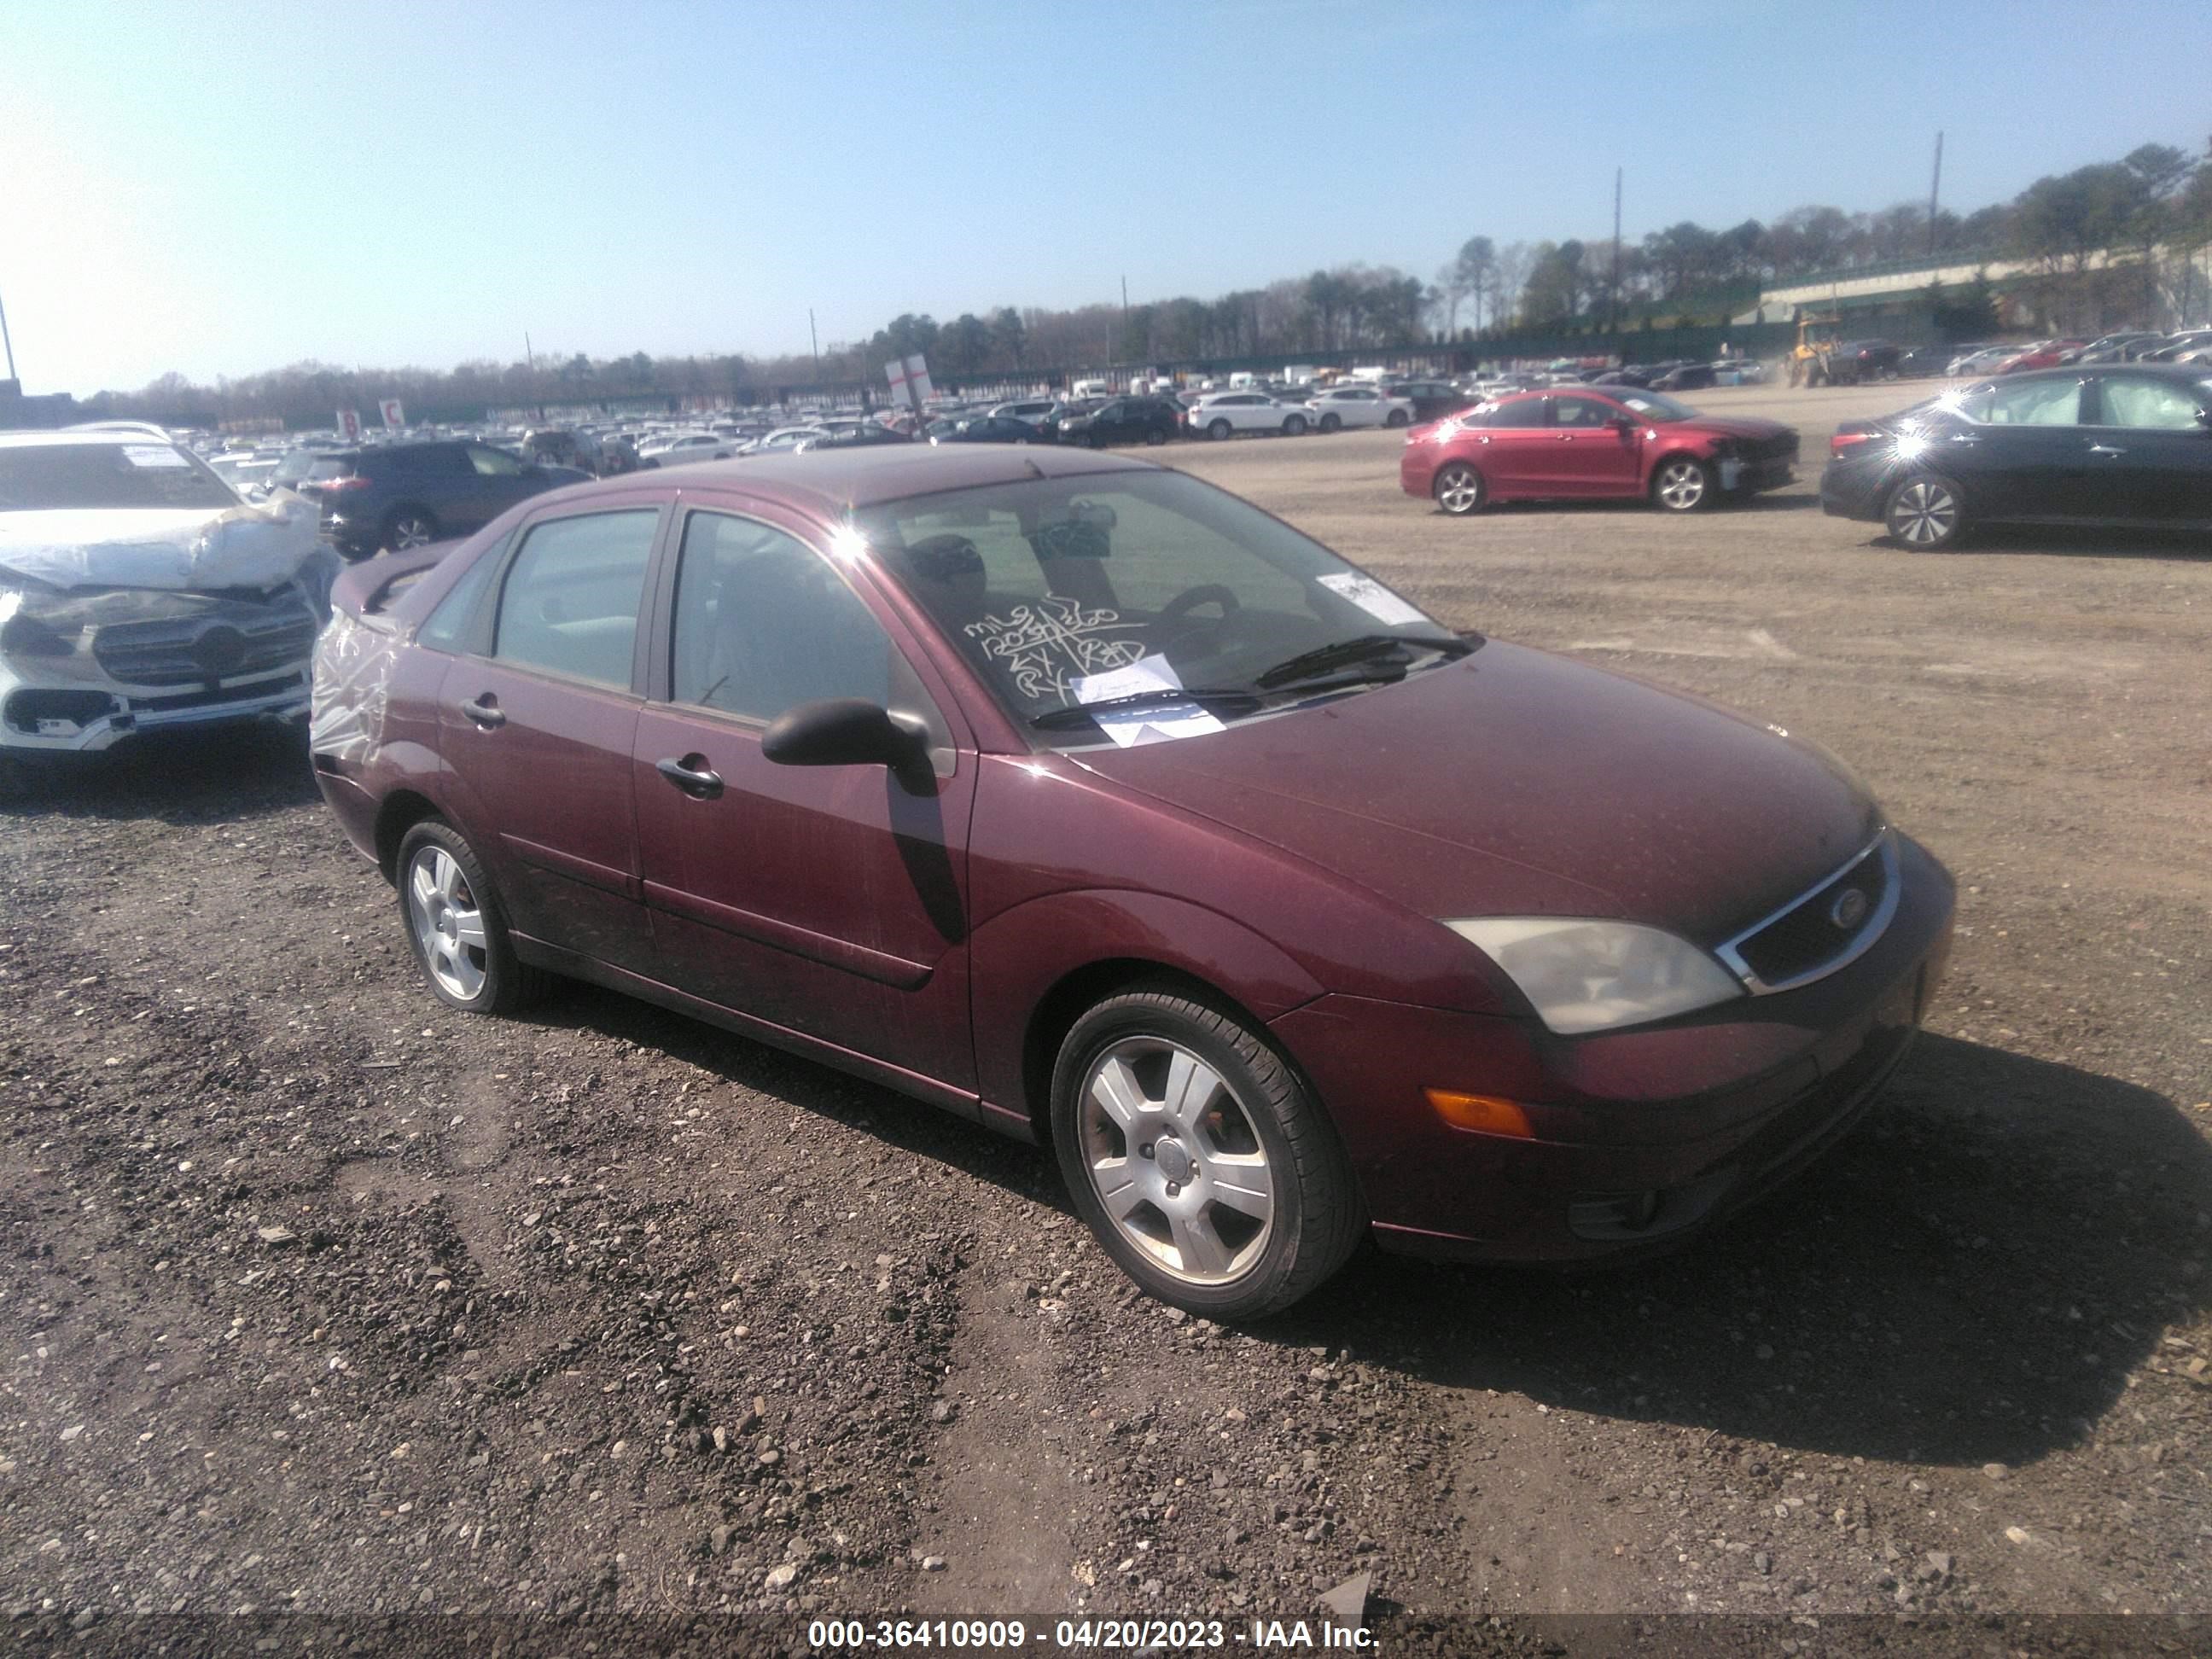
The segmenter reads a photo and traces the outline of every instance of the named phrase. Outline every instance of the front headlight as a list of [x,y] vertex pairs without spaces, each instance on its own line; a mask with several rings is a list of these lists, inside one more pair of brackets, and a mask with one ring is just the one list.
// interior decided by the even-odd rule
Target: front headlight
[[1487,954],[1528,999],[1550,1030],[1565,1036],[1638,1024],[1688,1012],[1747,994],[1745,988],[1708,954],[1671,933],[1633,924],[1583,919],[1534,917],[1456,919],[1444,923]]

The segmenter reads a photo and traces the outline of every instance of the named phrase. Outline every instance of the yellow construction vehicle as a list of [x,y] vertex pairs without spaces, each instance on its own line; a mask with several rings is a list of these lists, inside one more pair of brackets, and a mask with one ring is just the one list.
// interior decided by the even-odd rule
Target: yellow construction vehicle
[[1788,381],[1791,386],[1823,385],[1829,382],[1828,359],[1838,343],[1839,318],[1833,314],[1801,314],[1796,325],[1796,343],[1787,357]]

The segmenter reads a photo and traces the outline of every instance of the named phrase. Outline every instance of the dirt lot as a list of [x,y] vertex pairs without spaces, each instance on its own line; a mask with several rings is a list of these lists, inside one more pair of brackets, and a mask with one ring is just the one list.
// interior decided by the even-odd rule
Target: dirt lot
[[1530,1650],[1552,1638],[1514,1617],[1566,1612],[2026,1614],[2212,1611],[2212,556],[2175,544],[2018,534],[1952,556],[1908,556],[1819,512],[1810,489],[1834,418],[1897,404],[1890,392],[1740,390],[1694,399],[1799,423],[1806,481],[1743,509],[1669,520],[1640,508],[1517,508],[1457,523],[1397,492],[1395,434],[1189,447],[1170,459],[1249,495],[1376,569],[1449,620],[1750,708],[1845,755],[1960,880],[1960,939],[1933,1028],[1869,1125],[1786,1194],[1669,1261],[1579,1277],[1419,1266],[1371,1254],[1290,1318],[1230,1332],[1133,1297],[1073,1221],[1042,1156],[832,1073],[594,990],[504,1025],[447,1015],[416,986],[384,884],[343,848],[292,744],[250,734],[135,755],[17,798],[0,817],[0,1613],[23,1631],[130,1632],[127,1613],[291,1613],[1125,1612],[1312,1616],[1317,1591],[1367,1571],[1390,1645]]

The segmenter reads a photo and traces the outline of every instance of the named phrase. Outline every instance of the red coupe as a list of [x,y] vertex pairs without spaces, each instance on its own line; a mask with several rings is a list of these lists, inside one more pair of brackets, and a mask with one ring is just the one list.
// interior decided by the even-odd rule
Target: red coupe
[[1951,930],[1951,880],[1837,761],[1774,728],[1561,658],[1457,633],[1290,526],[1184,473],[1083,450],[863,448],[644,472],[540,495],[458,546],[374,559],[344,574],[318,653],[311,744],[318,781],[349,837],[398,889],[398,917],[433,994],[471,1014],[513,1010],[559,974],[597,981],[821,1060],[1054,1151],[1078,1210],[1121,1267],[1157,1296],[1220,1319],[1279,1309],[1321,1283],[1364,1237],[1428,1254],[1530,1258],[1587,1257],[1679,1241],[1796,1170],[1850,1127],[1899,1059],[1937,981]]
[[1468,515],[1495,501],[1537,499],[1646,498],[1665,511],[1687,512],[1790,483],[1800,442],[1796,429],[1771,420],[1706,416],[1660,392],[1626,387],[1594,387],[1531,392],[1509,396],[1410,432],[1401,462],[1401,487],[1410,495],[1433,499],[1448,514]]

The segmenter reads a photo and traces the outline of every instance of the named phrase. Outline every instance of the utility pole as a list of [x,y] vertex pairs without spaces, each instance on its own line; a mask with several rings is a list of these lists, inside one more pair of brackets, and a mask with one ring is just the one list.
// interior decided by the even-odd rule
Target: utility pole
[[1608,319],[1608,335],[1618,332],[1618,305],[1621,249],[1621,216],[1623,168],[1617,166],[1613,210],[1612,265],[1609,289]]
[[18,378],[12,353],[12,341],[8,332],[3,304],[0,304],[0,345],[4,345],[8,370],[7,380],[14,383]]
[[1936,251],[1936,216],[1938,210],[1944,133],[1940,129],[1936,138],[1934,164],[1928,216],[1928,251],[1929,258],[1933,258]]
[[809,307],[810,340],[813,361],[814,377],[818,384],[820,379],[818,337],[817,333],[814,310]]
[[[1127,289],[1126,274],[1121,277],[1121,337],[1119,344],[1125,348],[1127,343],[1128,307]],[[1121,354],[1119,349],[1111,356],[1117,362]]]

